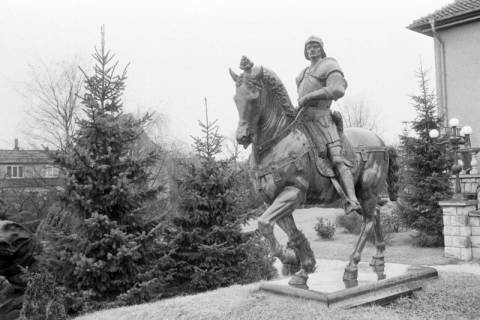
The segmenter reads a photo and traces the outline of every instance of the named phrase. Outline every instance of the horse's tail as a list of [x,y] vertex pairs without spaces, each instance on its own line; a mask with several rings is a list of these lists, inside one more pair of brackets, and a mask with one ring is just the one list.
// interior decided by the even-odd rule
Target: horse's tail
[[391,201],[397,201],[398,191],[399,188],[397,183],[399,179],[399,173],[398,156],[397,152],[395,148],[390,145],[387,149],[389,158],[389,162],[387,180],[387,186],[389,197]]

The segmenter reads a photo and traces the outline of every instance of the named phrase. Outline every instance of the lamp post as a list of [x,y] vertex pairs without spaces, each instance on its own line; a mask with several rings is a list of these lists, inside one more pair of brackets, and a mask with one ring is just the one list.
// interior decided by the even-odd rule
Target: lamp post
[[[480,148],[471,148],[470,136],[472,133],[472,128],[469,126],[464,126],[463,128],[459,128],[459,121],[456,117],[449,120],[449,128],[446,128],[444,136],[440,138],[439,144],[447,144],[450,146],[453,153],[453,158],[454,162],[451,168],[451,172],[455,175],[455,191],[453,197],[454,200],[464,200],[466,196],[462,193],[460,181],[460,173],[462,169],[462,165],[459,164],[459,159],[458,154],[468,154],[480,152]],[[440,132],[436,129],[429,130],[429,135],[432,139],[436,139],[440,137]],[[462,148],[459,146],[465,146]]]

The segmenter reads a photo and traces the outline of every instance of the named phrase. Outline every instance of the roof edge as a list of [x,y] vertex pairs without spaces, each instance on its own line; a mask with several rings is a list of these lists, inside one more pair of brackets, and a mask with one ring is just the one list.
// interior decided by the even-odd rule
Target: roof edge
[[[437,30],[446,29],[456,26],[480,20],[480,9],[473,11],[460,15],[445,19],[441,20],[435,20],[435,27]],[[420,25],[414,26],[410,25],[405,28],[428,36],[433,37],[433,33],[430,25],[428,22]]]

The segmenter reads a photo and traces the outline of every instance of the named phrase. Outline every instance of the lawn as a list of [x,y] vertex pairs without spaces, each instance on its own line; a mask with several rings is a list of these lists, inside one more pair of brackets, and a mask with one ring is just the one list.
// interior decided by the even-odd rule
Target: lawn
[[[77,318],[79,320],[92,320],[97,319],[114,320],[181,319],[273,319],[277,320],[288,319],[331,319],[335,320],[366,319],[378,320],[382,319],[478,319],[480,312],[480,276],[476,275],[447,272],[440,272],[439,279],[427,282],[422,290],[414,294],[413,298],[402,298],[387,306],[373,306],[359,307],[352,310],[337,310],[329,309],[317,302],[267,293],[258,289],[259,284],[224,288],[200,294],[167,299],[153,303],[102,311]],[[318,216],[334,220],[337,215],[343,214],[343,210],[310,208],[295,211],[294,215],[297,225],[307,236],[317,257],[323,259],[347,260],[358,236],[346,233],[341,227],[337,229],[333,240],[324,240],[319,238],[313,229]],[[394,233],[386,250],[386,262],[410,264],[438,265],[456,262],[443,257],[443,248],[424,248],[412,247],[410,232]],[[375,250],[372,244],[368,243],[362,257],[362,261],[369,261]],[[283,232],[275,227],[275,232],[280,241],[284,243],[288,240]],[[253,229],[257,227],[254,220],[248,228]]]
[[168,299],[152,303],[98,312],[77,318],[77,320],[113,320],[186,319],[206,320],[223,319],[241,320],[254,319],[262,320],[271,319],[279,320],[288,319],[315,319],[350,320],[367,319],[371,320],[400,319],[478,319],[480,312],[480,277],[476,275],[441,272],[438,280],[430,281],[424,285],[424,289],[414,294],[413,298],[402,298],[386,306],[369,306],[346,310],[338,309],[329,309],[318,302],[273,294],[258,290],[258,283],[245,286],[235,286],[220,289],[200,294]]
[[[318,217],[323,217],[335,221],[335,216],[343,214],[343,210],[339,209],[331,209],[309,208],[294,211],[294,217],[298,228],[302,230],[310,241],[312,248],[317,258],[328,259],[347,260],[352,251],[358,237],[357,235],[346,233],[345,229],[337,227],[333,240],[326,240],[322,239],[315,233],[314,226]],[[412,246],[411,236],[411,232],[401,232],[392,234],[392,235],[385,252],[385,258],[386,262],[421,265],[437,265],[454,263],[457,261],[443,257],[443,248],[421,248]],[[370,261],[375,251],[373,244],[367,243],[362,255],[362,261]],[[286,243],[287,239],[286,235],[277,227],[275,227],[275,234],[281,243]],[[256,225],[253,221],[251,225]]]

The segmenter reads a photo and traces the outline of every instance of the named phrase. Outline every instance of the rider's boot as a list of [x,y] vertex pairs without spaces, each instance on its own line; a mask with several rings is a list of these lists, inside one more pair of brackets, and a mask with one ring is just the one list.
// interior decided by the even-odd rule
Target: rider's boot
[[345,212],[347,215],[351,213],[357,211],[360,215],[362,209],[356,196],[352,173],[350,169],[343,163],[337,165],[337,169],[339,177],[340,182],[347,196],[347,200],[345,206]]
[[335,166],[340,182],[345,193],[347,197],[345,207],[345,212],[347,215],[355,211],[361,214],[362,209],[356,196],[352,173],[350,169],[345,165],[346,160],[342,154],[342,147],[341,142],[342,141],[338,140],[328,144],[328,148],[331,160]]

